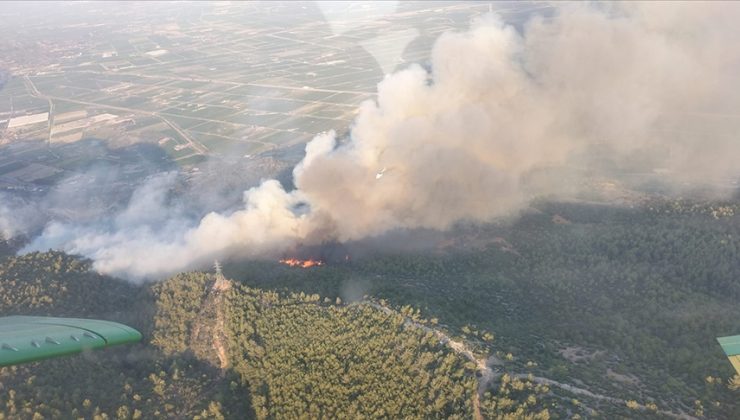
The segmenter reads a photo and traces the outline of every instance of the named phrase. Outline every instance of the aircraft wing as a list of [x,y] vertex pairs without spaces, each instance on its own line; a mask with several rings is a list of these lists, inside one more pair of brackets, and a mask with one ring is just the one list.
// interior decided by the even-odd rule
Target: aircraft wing
[[0,317],[0,366],[5,366],[79,353],[87,350],[103,348],[115,345],[137,342],[141,340],[142,336],[137,330],[122,324],[103,320],[26,316]]
[[740,373],[740,335],[735,336],[719,337],[717,339],[728,358],[739,375]]

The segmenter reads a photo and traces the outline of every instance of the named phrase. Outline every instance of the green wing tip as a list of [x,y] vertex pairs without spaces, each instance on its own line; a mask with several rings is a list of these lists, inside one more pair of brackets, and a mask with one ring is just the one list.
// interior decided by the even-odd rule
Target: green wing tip
[[717,340],[725,353],[728,356],[740,355],[740,335],[733,336],[717,337]]
[[115,345],[139,342],[143,337],[141,333],[135,329],[122,324],[116,324],[120,331],[112,331],[104,335],[108,346]]
[[738,374],[740,375],[740,335],[736,335],[736,336],[718,337],[717,340],[728,358],[728,359]]
[[0,318],[0,366],[4,366],[73,354],[88,350],[118,345],[139,342],[142,338],[142,334],[133,328],[116,322],[88,319],[18,316]]

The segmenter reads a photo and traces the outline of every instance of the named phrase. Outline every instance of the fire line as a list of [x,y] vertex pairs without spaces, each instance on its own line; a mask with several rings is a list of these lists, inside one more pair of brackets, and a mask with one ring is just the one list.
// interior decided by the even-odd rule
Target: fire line
[[280,259],[279,262],[288,266],[293,267],[308,268],[318,266],[323,266],[325,261],[320,260],[308,259],[304,260],[293,258],[286,258],[284,259]]

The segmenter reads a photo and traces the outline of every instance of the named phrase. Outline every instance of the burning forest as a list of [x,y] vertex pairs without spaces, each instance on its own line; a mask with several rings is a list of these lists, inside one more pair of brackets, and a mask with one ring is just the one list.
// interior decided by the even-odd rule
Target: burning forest
[[[319,134],[305,146],[305,155],[292,171],[294,189],[288,189],[272,178],[244,192],[242,208],[194,217],[185,204],[173,207],[167,199],[175,184],[171,177],[156,177],[133,193],[128,208],[106,220],[83,223],[52,221],[21,252],[57,249],[91,258],[97,271],[136,280],[155,280],[182,270],[206,266],[215,258],[275,258],[297,243],[345,242],[378,237],[389,232],[419,229],[446,230],[461,221],[481,223],[516,217],[538,196],[555,197],[578,189],[584,175],[550,176],[546,173],[571,167],[573,157],[595,143],[606,150],[614,168],[629,165],[637,155],[650,168],[660,168],[664,180],[677,192],[688,182],[706,182],[735,174],[740,145],[730,134],[735,131],[733,119],[699,120],[700,115],[717,115],[740,101],[737,91],[725,87],[737,85],[740,49],[721,40],[740,37],[740,6],[729,4],[675,4],[669,15],[652,3],[622,3],[605,8],[571,3],[560,5],[552,18],[533,17],[520,28],[508,25],[492,13],[473,23],[468,32],[448,32],[436,39],[429,66],[411,65],[387,77],[377,86],[377,99],[362,104],[348,137],[339,139],[333,131]],[[602,165],[593,165],[588,176],[597,176]],[[316,266],[320,263],[299,260],[290,264]],[[534,183],[531,175],[545,171]]]
[[309,268],[313,267],[317,267],[325,265],[325,262],[319,259],[308,259],[288,258],[284,258],[279,260],[280,263],[286,265],[290,267]]

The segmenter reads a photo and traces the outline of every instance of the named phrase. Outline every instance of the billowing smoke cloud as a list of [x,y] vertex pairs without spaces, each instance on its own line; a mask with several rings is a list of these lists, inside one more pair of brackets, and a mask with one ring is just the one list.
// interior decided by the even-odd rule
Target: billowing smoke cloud
[[128,209],[102,229],[52,223],[27,249],[59,248],[92,257],[99,271],[135,278],[154,278],[230,256],[258,256],[282,250],[294,244],[333,240],[346,241],[377,235],[396,229],[428,228],[445,229],[459,221],[486,221],[515,214],[534,196],[551,192],[547,183],[526,184],[532,171],[566,165],[572,156],[591,144],[603,145],[617,164],[628,163],[637,156],[681,180],[707,180],[732,174],[740,142],[731,136],[739,119],[730,113],[738,107],[740,51],[733,41],[740,38],[740,6],[726,3],[688,4],[564,5],[552,19],[533,18],[521,33],[492,16],[475,23],[467,33],[446,33],[437,40],[432,53],[431,73],[416,65],[389,76],[378,86],[377,101],[364,102],[348,139],[336,139],[334,133],[322,133],[307,145],[305,158],[294,170],[295,190],[287,191],[277,181],[268,180],[244,193],[244,208],[230,213],[209,213],[197,223],[188,223],[162,199],[169,181],[167,176],[150,181],[134,194]]
[[15,219],[13,210],[8,203],[9,199],[3,195],[0,195],[0,239],[5,239],[12,238],[17,235],[22,228],[19,226],[20,222]]
[[20,198],[4,194],[0,194],[0,240],[5,240],[21,236],[25,236],[31,234],[34,227],[41,223],[43,219],[36,205]]

